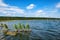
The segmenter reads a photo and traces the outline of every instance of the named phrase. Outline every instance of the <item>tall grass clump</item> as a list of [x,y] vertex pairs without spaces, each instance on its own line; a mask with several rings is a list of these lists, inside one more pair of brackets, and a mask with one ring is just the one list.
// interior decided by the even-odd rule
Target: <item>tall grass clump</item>
[[26,24],[25,27],[25,29],[30,29],[30,28],[29,24]]

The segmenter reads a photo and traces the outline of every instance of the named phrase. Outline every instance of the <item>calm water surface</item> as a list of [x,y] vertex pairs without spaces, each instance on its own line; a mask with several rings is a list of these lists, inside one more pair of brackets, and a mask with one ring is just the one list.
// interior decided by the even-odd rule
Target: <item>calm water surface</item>
[[[24,35],[18,34],[16,37],[12,36],[5,36],[2,34],[1,32],[0,35],[1,37],[1,33],[2,35],[3,36],[5,37],[3,39],[0,39],[1,40],[5,39],[8,40],[60,40],[60,20],[12,20],[14,21],[9,21],[3,22],[5,21],[1,22],[0,23],[0,24],[3,23],[8,25],[9,29],[14,30],[13,24],[18,24],[19,23],[24,24],[28,23],[30,26],[31,31],[32,30],[29,35]],[[1,30],[1,29],[0,28],[0,30]]]

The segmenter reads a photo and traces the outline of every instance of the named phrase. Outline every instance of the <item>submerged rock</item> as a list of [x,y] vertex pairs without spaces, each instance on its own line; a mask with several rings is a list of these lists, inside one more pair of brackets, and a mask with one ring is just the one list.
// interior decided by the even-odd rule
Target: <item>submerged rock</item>
[[13,32],[9,31],[5,34],[8,35],[13,36],[17,35],[17,32]]

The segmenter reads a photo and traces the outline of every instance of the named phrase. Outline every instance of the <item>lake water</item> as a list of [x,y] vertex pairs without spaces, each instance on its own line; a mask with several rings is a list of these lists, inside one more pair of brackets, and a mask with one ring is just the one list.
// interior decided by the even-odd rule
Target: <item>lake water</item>
[[[14,30],[13,24],[18,24],[18,23],[25,24],[28,23],[30,25],[30,29],[32,30],[29,35],[20,35],[19,33],[15,38],[14,36],[5,36],[5,38],[2,38],[7,40],[60,40],[60,20],[13,20],[13,21],[5,21],[5,22],[3,21],[3,22],[0,22],[0,24],[3,23],[3,24],[7,24],[9,28],[9,29]],[[1,38],[0,40],[2,40]],[[3,35],[4,36],[4,35]],[[20,36],[19,35],[20,35]]]

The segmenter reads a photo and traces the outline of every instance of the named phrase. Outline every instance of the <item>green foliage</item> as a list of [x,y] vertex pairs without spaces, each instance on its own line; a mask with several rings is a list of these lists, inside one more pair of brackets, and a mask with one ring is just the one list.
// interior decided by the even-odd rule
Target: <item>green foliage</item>
[[30,28],[29,24],[26,24],[25,28],[27,29],[31,29]]
[[7,24],[3,24],[4,28],[8,29],[8,28]]
[[3,26],[3,24],[1,22],[0,26],[4,27]]
[[18,29],[30,29],[30,28],[29,24],[23,25],[25,24],[20,24],[19,22],[18,27]]
[[[13,26],[16,30],[25,29],[30,29],[30,28],[29,24],[23,25],[25,24],[21,24],[19,23],[20,24],[15,25],[17,24],[13,24]],[[2,25],[4,30],[8,30],[8,28],[7,24],[0,24]]]
[[22,25],[19,23],[18,25],[18,29],[22,29]]
[[22,26],[23,30],[25,27],[25,25],[23,23]]
[[0,16],[0,21],[4,21],[11,20],[60,20],[60,18],[55,18],[43,17],[14,17],[4,16]]
[[7,24],[3,24],[3,29],[4,33],[6,31],[8,31],[8,27]]
[[17,29],[17,25],[15,24],[13,25],[15,29]]

